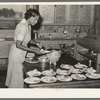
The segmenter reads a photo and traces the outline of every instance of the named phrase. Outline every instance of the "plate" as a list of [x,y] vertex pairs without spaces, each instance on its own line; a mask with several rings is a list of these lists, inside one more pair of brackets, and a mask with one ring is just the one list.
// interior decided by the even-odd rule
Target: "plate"
[[26,57],[31,58],[35,57],[35,54],[33,53],[27,53]]
[[60,75],[58,75],[56,76],[59,81],[68,82],[68,81],[72,81],[72,77],[68,76]]
[[88,78],[95,79],[99,79],[100,78],[100,74],[94,73],[87,73],[85,74]]
[[66,64],[61,64],[61,66],[60,67],[64,69],[69,69],[74,66]]
[[53,83],[57,81],[57,78],[50,76],[45,76],[41,78],[41,82],[42,81],[46,83]]
[[24,78],[24,82],[28,84],[35,84],[40,82],[42,80],[40,78],[36,77],[29,77],[25,79]]
[[71,73],[67,70],[65,70],[57,69],[56,73],[62,75],[69,75]]
[[39,63],[39,60],[34,60],[29,58],[25,58],[25,62],[32,63]]
[[46,70],[41,73],[44,75],[51,76],[56,75],[56,72],[51,69],[50,70]]
[[91,67],[90,68],[86,68],[84,71],[84,72],[89,73],[95,73],[97,71]]
[[69,68],[69,72],[77,74],[79,73],[83,73],[83,70],[74,68],[70,69]]
[[79,64],[75,64],[74,67],[82,69],[85,68],[89,67],[88,66],[83,64],[77,63]]
[[86,78],[86,76],[82,74],[72,74],[71,77],[76,80],[85,80]]
[[28,71],[27,74],[29,76],[40,76],[41,74],[41,72],[36,69],[35,69],[31,71]]

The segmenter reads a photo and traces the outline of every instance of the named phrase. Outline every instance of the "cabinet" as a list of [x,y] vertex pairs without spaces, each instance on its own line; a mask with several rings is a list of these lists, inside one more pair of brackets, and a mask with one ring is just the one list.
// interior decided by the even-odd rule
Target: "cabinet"
[[46,5],[39,5],[39,11],[41,15],[42,16],[44,21],[42,22],[45,24],[67,24],[78,25],[82,24],[83,25],[90,25],[92,23],[93,19],[94,6],[92,5],[48,5],[50,6]]
[[[77,50],[77,54],[78,53],[89,60],[91,60],[95,62],[96,64],[95,68],[99,74],[100,72],[100,42],[96,40],[92,39],[77,39],[77,45],[83,46],[82,47],[87,49],[90,50],[91,50],[97,54],[95,55],[94,55],[89,52],[83,51],[85,52],[81,52]],[[78,49],[78,48],[77,47],[77,49]]]

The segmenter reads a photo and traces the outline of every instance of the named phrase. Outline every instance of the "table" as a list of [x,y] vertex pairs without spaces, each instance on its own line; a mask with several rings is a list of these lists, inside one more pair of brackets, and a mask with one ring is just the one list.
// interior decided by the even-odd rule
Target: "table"
[[[74,80],[70,82],[60,82],[58,81],[54,83],[49,83],[51,84],[41,82],[37,84],[31,85],[24,84],[26,85],[24,86],[27,86],[29,88],[99,88],[100,86],[100,79],[95,80],[91,79],[87,79],[83,81]],[[67,64],[75,65],[77,62],[78,61],[74,59],[74,58],[67,54],[63,54],[59,60],[56,67],[58,68],[62,63],[64,64],[68,63]],[[38,70],[42,71],[40,70],[42,70],[41,67],[39,67],[39,64],[30,64],[25,62],[23,63],[24,65],[24,71],[26,75],[27,71],[34,70],[32,69],[38,68]],[[27,78],[27,75],[26,76]]]
[[77,38],[77,45],[79,45],[83,47],[93,51],[97,53],[96,65],[96,69],[99,74],[100,72],[100,41],[93,39],[85,38],[81,39],[83,38],[79,38],[78,40]]

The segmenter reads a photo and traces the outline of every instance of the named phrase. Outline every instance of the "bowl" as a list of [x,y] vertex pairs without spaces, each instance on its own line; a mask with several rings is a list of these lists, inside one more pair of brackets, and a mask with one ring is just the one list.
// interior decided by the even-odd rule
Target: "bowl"
[[48,54],[47,55],[48,60],[52,63],[56,63],[59,59],[61,57],[61,53],[59,51],[53,50],[52,50],[52,52]]

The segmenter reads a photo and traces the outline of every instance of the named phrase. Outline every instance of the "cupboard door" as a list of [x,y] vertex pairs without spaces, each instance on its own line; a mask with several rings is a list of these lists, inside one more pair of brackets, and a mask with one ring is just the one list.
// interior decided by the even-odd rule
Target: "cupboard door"
[[69,18],[68,22],[71,24],[79,24],[79,15],[80,17],[79,10],[79,5],[71,5],[69,6],[69,10],[70,14],[69,12]]
[[65,10],[66,6],[64,5],[56,5],[55,8],[55,23],[65,23]]
[[40,5],[39,7],[39,11],[43,19],[43,23],[48,23],[46,24],[50,23],[54,23],[54,5]]
[[86,24],[84,25],[91,24],[91,13],[92,15],[91,10],[91,5],[80,5],[80,24]]
[[95,35],[100,35],[100,5],[96,5],[95,7],[94,20],[94,29]]

